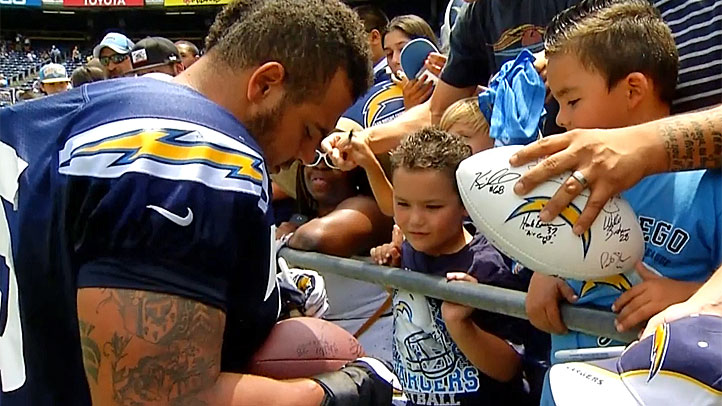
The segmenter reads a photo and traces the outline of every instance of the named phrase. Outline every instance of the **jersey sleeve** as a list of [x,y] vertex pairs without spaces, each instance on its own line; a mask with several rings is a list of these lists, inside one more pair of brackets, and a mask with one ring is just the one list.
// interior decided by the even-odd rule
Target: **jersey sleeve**
[[441,79],[448,84],[458,88],[480,85],[485,85],[488,81],[491,74],[489,56],[490,52],[483,30],[482,14],[484,10],[484,5],[477,2],[468,5],[458,17],[451,34],[450,43],[450,50],[448,60],[441,74]]

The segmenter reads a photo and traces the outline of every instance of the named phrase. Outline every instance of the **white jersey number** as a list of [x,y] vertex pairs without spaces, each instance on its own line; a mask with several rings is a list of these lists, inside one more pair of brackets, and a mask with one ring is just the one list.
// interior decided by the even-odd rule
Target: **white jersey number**
[[0,142],[0,382],[3,392],[13,391],[23,386],[26,380],[26,373],[24,359],[22,329],[20,319],[18,291],[12,253],[11,235],[6,212],[2,200],[10,202],[14,207],[17,201],[18,179],[23,170],[27,167],[27,163],[20,159],[12,148],[6,144]]

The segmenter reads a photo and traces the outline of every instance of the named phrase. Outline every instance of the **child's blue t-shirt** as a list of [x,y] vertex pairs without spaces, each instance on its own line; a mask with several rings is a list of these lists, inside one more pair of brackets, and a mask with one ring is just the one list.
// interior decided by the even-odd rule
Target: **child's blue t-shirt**
[[[623,194],[637,215],[643,233],[645,244],[644,262],[664,276],[675,280],[701,282],[706,281],[722,262],[722,173],[718,170],[700,170],[695,171],[659,174],[644,179]],[[594,281],[566,280],[580,298],[575,305],[591,306],[610,311],[611,306],[622,293],[641,281],[636,271],[626,273]],[[565,335],[552,335],[551,363],[557,363],[554,354],[557,350],[624,345],[605,337],[598,337],[576,332],[571,332]],[[546,391],[541,404],[546,404],[549,395]]]
[[[496,405],[519,404],[524,395],[520,376],[507,383],[497,381],[485,375],[472,365],[453,341],[441,316],[441,300],[431,298],[412,292],[396,290],[393,297],[394,333],[393,355],[395,372],[399,378],[410,405]],[[403,242],[401,268],[444,277],[447,272],[464,271],[475,277],[479,282],[519,290],[525,289],[524,278],[510,272],[510,261],[493,248],[482,235],[476,235],[473,240],[457,253],[439,256],[431,256],[415,250],[408,242]],[[515,344],[521,344],[525,331],[526,321],[498,314],[475,310],[473,320],[483,330]]]

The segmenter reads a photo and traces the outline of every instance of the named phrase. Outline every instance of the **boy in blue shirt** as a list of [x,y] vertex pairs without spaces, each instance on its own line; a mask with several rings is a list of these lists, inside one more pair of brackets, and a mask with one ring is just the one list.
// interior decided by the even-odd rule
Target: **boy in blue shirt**
[[[559,315],[558,302],[563,299],[579,304],[590,305],[618,312],[617,329],[621,331],[634,327],[670,305],[688,299],[710,275],[722,260],[722,178],[719,171],[692,171],[657,175],[647,178],[623,194],[638,216],[646,244],[643,264],[639,263],[634,271],[595,281],[564,280],[534,273],[527,298],[527,311],[531,322],[539,328],[557,334],[552,336],[552,363],[556,350],[607,346],[614,343],[611,339],[572,332],[568,333]],[[612,128],[629,126],[668,117],[676,83],[677,69],[677,52],[671,33],[654,8],[642,0],[604,1],[584,1],[557,16],[546,29],[545,49],[548,60],[547,79],[552,95],[561,103],[557,123],[568,130],[579,128]],[[541,404],[552,404],[551,396],[546,390]]]
[[[416,293],[398,290],[393,297],[394,331],[394,366],[410,405],[484,405],[521,404],[524,396],[521,378],[521,356],[517,351],[526,323],[521,320],[423,296]],[[450,280],[478,282],[516,289],[525,288],[523,279],[509,270],[509,262],[480,235],[472,236],[462,226],[466,213],[457,190],[455,172],[459,163],[472,153],[460,138],[435,128],[428,128],[409,135],[391,155],[395,219],[406,239],[401,245],[401,267],[407,270],[442,276]]]

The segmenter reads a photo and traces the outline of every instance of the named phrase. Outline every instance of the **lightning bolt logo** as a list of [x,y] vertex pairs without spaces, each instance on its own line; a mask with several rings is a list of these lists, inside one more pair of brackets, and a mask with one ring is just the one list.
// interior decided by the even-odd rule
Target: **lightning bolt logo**
[[403,101],[403,95],[401,87],[391,82],[383,84],[378,91],[370,96],[363,109],[363,115],[366,127],[370,127],[378,120],[380,120],[391,114],[395,113],[390,105],[395,102]]
[[650,355],[650,367],[647,382],[649,382],[660,371],[666,356],[670,336],[669,333],[669,323],[664,323],[657,326],[653,339]]
[[599,285],[606,285],[616,289],[622,292],[629,290],[632,286],[632,284],[627,277],[623,274],[616,274],[600,279],[589,281],[585,281],[580,291],[580,296],[583,296],[590,291]]
[[71,160],[78,157],[105,154],[121,154],[109,167],[130,164],[140,159],[149,159],[168,164],[179,164],[199,163],[220,169],[228,170],[228,178],[249,180],[261,185],[263,178],[260,160],[236,150],[198,140],[179,139],[194,132],[193,131],[170,129],[141,129],[107,137],[97,141],[87,143],[74,149],[67,160],[61,163],[61,167],[69,164]]
[[[529,213],[536,213],[541,212],[550,199],[549,197],[542,197],[538,196],[525,198],[525,202],[518,206],[508,217],[505,221],[505,223],[516,217]],[[563,220],[571,227],[575,224],[581,214],[581,210],[573,204],[571,202],[567,207],[563,209],[559,216]],[[591,233],[588,229],[585,233],[580,236],[582,243],[584,258],[586,258],[591,242]]]

